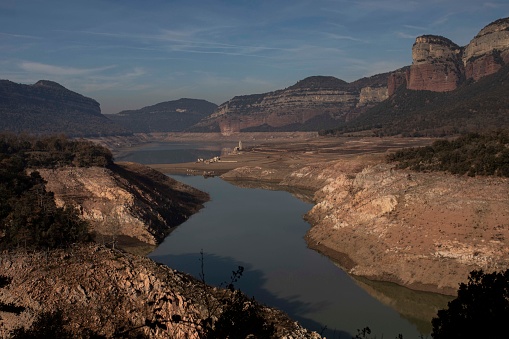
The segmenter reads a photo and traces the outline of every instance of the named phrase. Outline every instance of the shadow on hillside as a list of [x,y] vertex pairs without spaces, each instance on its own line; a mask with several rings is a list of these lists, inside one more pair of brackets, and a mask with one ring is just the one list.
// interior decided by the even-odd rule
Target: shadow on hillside
[[[324,329],[325,325],[304,317],[302,315],[316,310],[319,306],[313,305],[299,301],[297,295],[289,298],[281,298],[271,293],[263,287],[266,281],[264,274],[260,270],[253,269],[251,265],[240,262],[228,257],[220,256],[204,253],[204,268],[205,280],[207,284],[217,286],[224,286],[228,284],[233,271],[237,270],[238,266],[244,266],[244,272],[242,276],[235,286],[248,296],[256,296],[256,300],[261,303],[282,310],[292,319],[299,322],[299,324],[306,328],[317,332],[328,338],[336,338],[347,339],[353,336],[345,331],[329,329]],[[199,279],[201,271],[200,253],[188,253],[190,254],[176,255],[150,256],[152,260],[166,265],[176,270],[188,273]]]

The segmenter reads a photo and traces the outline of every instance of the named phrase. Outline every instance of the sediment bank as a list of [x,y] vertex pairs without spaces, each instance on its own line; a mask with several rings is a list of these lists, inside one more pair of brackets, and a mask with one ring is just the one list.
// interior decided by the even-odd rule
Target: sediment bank
[[385,152],[402,147],[429,144],[432,140],[393,138],[347,138],[342,139],[320,138],[271,145],[261,145],[225,158],[225,162],[206,164],[196,163],[152,166],[165,173],[187,173],[191,174],[214,173],[231,182],[258,182],[261,187],[268,183],[270,187],[285,190],[296,188],[314,191],[315,207],[305,216],[312,226],[306,237],[309,246],[328,256],[351,274],[375,280],[394,282],[412,289],[454,295],[460,282],[466,281],[469,272],[475,269],[490,271],[506,269],[509,265],[509,181],[503,178],[485,177],[469,178],[440,173],[417,173],[405,170],[397,170],[391,165],[385,163]]

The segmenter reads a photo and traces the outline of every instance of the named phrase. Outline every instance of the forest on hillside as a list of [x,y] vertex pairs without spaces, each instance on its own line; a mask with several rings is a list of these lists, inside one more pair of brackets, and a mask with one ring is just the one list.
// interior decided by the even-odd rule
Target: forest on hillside
[[36,169],[41,168],[54,168],[64,166],[72,166],[81,167],[100,166],[104,167],[112,164],[112,155],[108,149],[88,141],[71,140],[63,136],[36,137],[26,135],[4,134],[0,136],[0,207],[0,249],[45,249],[66,247],[76,242],[89,241],[88,223],[81,220],[73,208],[61,208],[56,206],[52,192],[46,191],[45,182]]
[[420,172],[442,171],[454,174],[474,176],[479,175],[488,176],[493,175],[498,176],[509,177],[509,131],[498,131],[486,134],[470,133],[459,137],[453,140],[442,139],[436,141],[430,146],[403,149],[389,155],[387,161],[397,163],[396,168],[406,168]]

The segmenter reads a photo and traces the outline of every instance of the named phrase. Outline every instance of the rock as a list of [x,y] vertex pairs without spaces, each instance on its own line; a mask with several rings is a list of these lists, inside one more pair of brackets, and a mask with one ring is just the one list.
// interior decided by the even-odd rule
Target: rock
[[348,83],[333,77],[317,76],[306,78],[283,90],[260,94],[238,96],[220,105],[216,111],[208,118],[193,127],[194,130],[213,131],[217,129],[224,135],[228,135],[242,131],[285,130],[297,130],[308,127],[312,129],[315,124],[321,125],[325,122],[330,121],[344,120],[353,115],[358,114],[372,105],[387,99],[387,80],[388,74],[382,74],[373,77],[360,79],[352,83]]
[[96,235],[96,241],[110,241],[114,238],[121,243],[125,243],[129,239],[134,239],[138,242],[154,246],[163,240],[173,227],[177,226],[202,207],[204,202],[208,200],[208,195],[195,189],[180,183],[156,171],[142,165],[131,163],[122,163],[114,166],[110,169],[95,167],[85,168],[68,167],[52,169],[38,169],[39,173],[47,181],[46,189],[54,193],[57,206],[71,206],[77,209],[82,218],[90,222],[93,231]]
[[412,56],[413,62],[410,68],[409,77],[407,88],[413,90],[430,90],[440,92],[455,90],[462,79],[463,71],[461,60],[461,48],[451,41],[443,37],[430,35],[417,37],[412,49]]
[[[40,312],[61,309],[68,322],[65,327],[76,335],[87,329],[107,337],[113,337],[115,332],[121,329],[127,330],[141,327],[141,332],[151,338],[199,338],[198,330],[200,322],[208,317],[211,311],[217,318],[222,310],[220,300],[228,296],[229,290],[213,289],[185,274],[177,272],[165,266],[157,264],[150,259],[106,248],[96,244],[76,246],[68,253],[68,259],[63,263],[61,259],[63,250],[57,250],[46,253],[14,253],[3,254],[0,263],[0,272],[12,278],[12,282],[6,287],[0,289],[0,302],[12,302],[27,309],[19,315],[15,315],[0,311],[0,337],[7,337],[9,331],[20,326],[29,326]],[[269,322],[276,326],[278,337],[289,336],[296,338],[321,338],[316,333],[308,331],[296,324],[281,312],[261,305],[255,305]],[[166,328],[143,326],[147,322],[152,322],[157,318],[163,320]],[[93,275],[85,274],[91,263],[95,268]],[[170,321],[177,314],[184,322]],[[132,275],[125,270],[117,267],[131,267]],[[13,262],[19,269],[6,265],[7,261]]]

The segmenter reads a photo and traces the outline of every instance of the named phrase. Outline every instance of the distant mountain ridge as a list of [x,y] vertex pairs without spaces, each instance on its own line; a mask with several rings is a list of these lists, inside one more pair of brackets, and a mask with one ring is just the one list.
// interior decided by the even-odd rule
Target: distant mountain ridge
[[115,114],[107,115],[110,119],[122,125],[126,128],[136,133],[169,132],[179,132],[184,131],[204,118],[208,117],[217,108],[216,104],[204,100],[194,99],[182,98],[178,100],[162,102],[151,106],[147,106],[137,110],[126,110]]
[[0,80],[0,131],[19,132],[42,134],[62,133],[71,136],[91,136],[120,135],[131,134],[128,130],[116,124],[101,114],[100,106],[97,101],[72,91],[53,81],[41,80],[32,85],[17,84],[8,80]]
[[[322,130],[337,126],[332,132],[378,128],[388,122],[393,127],[385,129],[385,133],[395,133],[396,118],[410,121],[406,126],[412,130],[399,129],[399,133],[408,133],[427,130],[423,133],[437,133],[438,126],[448,120],[442,131],[459,131],[461,127],[444,114],[441,118],[432,112],[425,113],[428,102],[419,99],[421,91],[440,92],[451,92],[464,87],[470,86],[484,78],[502,71],[505,65],[509,63],[509,18],[503,18],[495,21],[483,28],[464,48],[444,37],[433,35],[418,36],[412,48],[412,65],[390,72],[358,80],[351,83],[329,76],[316,76],[307,78],[286,89],[260,94],[238,96],[220,105],[212,115],[194,126],[191,130],[204,132],[211,131],[227,134],[245,131],[271,131]],[[452,107],[459,107],[455,103],[447,100],[465,99],[461,93],[455,96],[443,96],[444,110],[438,108],[438,112],[451,112]],[[473,86],[487,97],[493,98],[492,93],[504,93],[495,87],[485,85]],[[420,110],[421,117],[405,116],[401,105],[413,106],[412,111]],[[460,118],[462,122],[468,124],[481,124],[482,119],[472,114],[467,114],[470,118]],[[484,97],[462,88],[463,93],[469,92],[480,101]],[[381,107],[394,113],[380,114]],[[393,98],[396,93],[401,92],[401,88],[407,89],[405,93]],[[473,100],[466,100],[475,108],[476,104]],[[426,119],[426,114],[434,114],[432,119]],[[490,124],[494,124],[496,119],[491,115]],[[467,111],[476,109],[462,105]],[[385,120],[381,121],[375,116],[384,116]],[[494,104],[487,105],[498,111]],[[467,130],[476,130],[471,125]],[[417,107],[419,101],[423,106]],[[453,116],[459,117],[456,111]]]
[[212,115],[191,128],[191,131],[204,132],[220,132],[224,134],[228,134],[245,131],[262,131],[317,130],[359,114],[372,105],[382,101],[388,97],[386,84],[388,80],[389,73],[373,76],[349,83],[331,76],[314,76],[304,79],[285,89],[267,93],[238,96],[220,105]]

